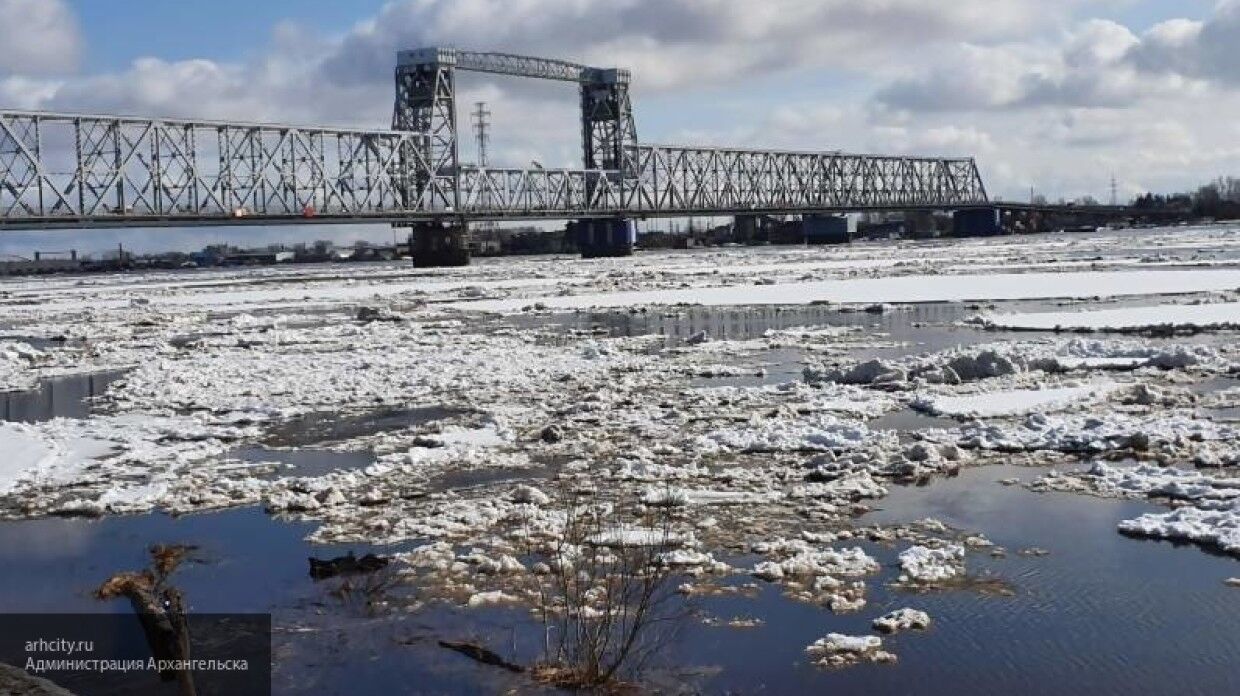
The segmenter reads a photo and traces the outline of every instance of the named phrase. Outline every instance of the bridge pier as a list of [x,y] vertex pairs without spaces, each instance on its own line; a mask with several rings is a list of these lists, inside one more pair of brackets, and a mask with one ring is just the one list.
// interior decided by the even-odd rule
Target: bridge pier
[[734,232],[733,237],[736,242],[747,244],[753,244],[757,242],[759,238],[759,232],[762,226],[760,216],[756,215],[737,215],[734,217],[733,230]]
[[928,239],[937,236],[937,228],[933,213],[928,211],[909,211],[904,214],[905,222],[905,230],[904,237],[912,239]]
[[467,266],[470,262],[470,254],[467,242],[468,234],[467,226],[463,223],[419,222],[411,225],[410,238],[410,248],[414,266],[419,268]]
[[1002,213],[998,208],[978,208],[974,209],[958,210],[953,213],[953,236],[960,237],[995,236],[1003,234]]
[[629,256],[633,254],[636,238],[634,221],[626,218],[584,219],[569,223],[570,232],[576,239],[582,258],[617,257]]
[[801,225],[805,244],[812,245],[845,244],[851,241],[848,218],[844,216],[807,214],[802,216]]

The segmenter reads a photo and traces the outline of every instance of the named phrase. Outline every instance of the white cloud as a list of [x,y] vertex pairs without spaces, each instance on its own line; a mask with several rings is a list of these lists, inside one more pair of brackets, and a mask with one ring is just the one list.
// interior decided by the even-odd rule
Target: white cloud
[[1181,75],[1187,77],[1213,80],[1240,87],[1240,0],[1223,0],[1212,17],[1203,22],[1173,20],[1159,24],[1146,33],[1141,44],[1132,50],[1131,57],[1134,64],[1150,72]]
[[988,45],[965,43],[943,53],[918,75],[892,81],[877,93],[877,101],[892,108],[916,110],[960,110],[1030,108],[1048,105],[1072,107],[1126,107],[1150,98],[1200,93],[1206,85],[1233,88],[1240,85],[1240,0],[1224,0],[1206,21],[1174,19],[1156,25],[1139,37],[1117,22],[1100,19],[1086,21],[1054,42],[1012,42]]
[[1199,87],[1196,81],[1177,74],[1152,75],[1141,70],[1129,57],[1143,42],[1127,28],[1109,20],[1096,19],[1085,22],[1064,35],[1058,44],[1046,42],[1014,43],[986,46],[963,44],[943,53],[940,59],[918,76],[893,81],[877,93],[877,102],[895,109],[961,111],[984,109],[1016,109],[1046,106],[1071,107],[1125,107],[1154,94],[1182,93]]
[[[1104,195],[1112,170],[1126,187],[1183,188],[1221,172],[1240,171],[1234,116],[1240,113],[1234,68],[1238,0],[1229,1],[1205,21],[1172,20],[1139,35],[1111,20],[1074,21],[1077,10],[1111,7],[1117,0],[874,0],[664,0],[399,0],[337,37],[323,37],[286,23],[275,28],[270,45],[243,62],[139,60],[122,71],[71,77],[33,75],[43,61],[0,81],[0,105],[18,107],[376,127],[389,123],[395,51],[430,44],[516,52],[633,68],[639,135],[643,140],[908,153],[977,155],[991,192],[1025,197],[1031,184],[1050,196]],[[466,115],[474,99],[486,99],[494,113],[493,163],[570,165],[580,160],[575,94],[571,86],[471,75],[460,81],[462,157],[472,159]],[[32,4],[27,0],[0,0],[0,17],[6,6]],[[33,4],[62,7],[60,0]]]
[[0,79],[0,104],[10,108],[23,109],[35,109],[45,104],[56,95],[62,85],[61,81],[14,76]]
[[326,62],[326,72],[336,80],[367,80],[389,71],[395,50],[435,44],[558,56],[600,65],[620,65],[634,69],[644,89],[665,89],[709,82],[756,80],[778,70],[807,67],[859,70],[891,69],[908,58],[909,49],[946,42],[1014,36],[1057,20],[1082,0],[955,0],[950,3],[929,3],[922,0],[885,0],[865,3],[846,0],[615,0],[605,3],[582,0],[408,0],[387,5],[377,18],[356,25]]
[[76,69],[81,49],[81,42],[75,18],[62,0],[0,0],[0,76],[4,73],[31,75],[44,75],[70,72]]

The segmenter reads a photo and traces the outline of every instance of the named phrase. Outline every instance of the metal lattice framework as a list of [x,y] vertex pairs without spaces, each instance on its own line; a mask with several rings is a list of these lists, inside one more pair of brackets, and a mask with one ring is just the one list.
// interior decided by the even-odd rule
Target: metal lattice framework
[[303,218],[324,211],[356,217],[390,217],[394,211],[431,208],[431,200],[409,197],[416,176],[431,169],[421,157],[425,135],[411,132],[319,129],[272,125],[13,112],[0,112],[0,222],[65,222],[89,224],[226,220],[240,222],[265,218]]
[[973,159],[922,158],[848,154],[836,152],[816,153],[739,149],[641,145],[632,149],[638,177],[626,207],[642,210],[809,212],[820,210],[855,210],[946,207],[987,203],[987,195]]
[[[0,111],[0,227],[221,224],[300,222],[466,220],[832,212],[905,209],[961,208],[988,204],[986,192],[973,160],[637,144],[627,71],[521,56],[435,48],[400,53],[396,73],[396,97],[392,130],[307,128],[283,125]],[[581,89],[583,158],[582,169],[490,168],[460,164],[454,82],[456,69],[575,82]]]

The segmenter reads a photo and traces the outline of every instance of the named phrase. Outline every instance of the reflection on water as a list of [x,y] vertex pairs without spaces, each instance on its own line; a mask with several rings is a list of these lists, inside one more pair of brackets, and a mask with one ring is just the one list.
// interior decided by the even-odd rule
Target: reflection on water
[[[876,314],[860,311],[845,311],[828,306],[685,307],[672,310],[656,308],[635,312],[614,311],[516,315],[505,320],[520,328],[554,328],[566,331],[591,331],[601,336],[626,337],[650,335],[666,336],[668,346],[681,345],[685,339],[702,332],[716,340],[747,340],[763,337],[767,331],[806,327],[844,326],[865,328],[870,333],[891,334],[890,340],[906,341],[919,323],[951,323],[972,313],[962,305],[953,303],[932,303],[906,306]],[[950,334],[958,332],[952,328],[939,326]],[[967,330],[958,333],[965,335],[976,331]]]
[[459,470],[447,472],[430,482],[430,490],[435,491],[457,490],[506,483],[515,483],[533,480],[544,480],[553,476],[559,467],[543,466],[516,469],[506,468],[486,468],[467,470]]
[[335,412],[313,412],[283,422],[268,428],[267,445],[282,447],[298,447],[339,441],[418,426],[460,414],[458,410],[436,405],[412,408],[385,409],[359,414],[342,414]]
[[282,450],[256,446],[246,446],[231,451],[225,456],[247,462],[273,462],[281,465],[279,470],[269,475],[273,477],[282,476],[315,477],[325,475],[332,472],[364,468],[375,461],[374,455],[368,451],[342,451],[315,449],[300,449]]
[[[1005,558],[993,558],[984,551],[968,555],[970,574],[993,574],[1015,585],[1014,597],[992,597],[961,589],[913,596],[887,586],[897,572],[896,548],[862,544],[885,565],[882,577],[869,580],[868,606],[858,614],[840,615],[787,600],[776,586],[765,585],[755,600],[704,597],[702,609],[716,616],[759,616],[766,622],[758,628],[738,631],[696,627],[675,647],[674,664],[720,666],[719,675],[698,680],[700,692],[927,694],[995,693],[1012,694],[1077,693],[1238,693],[1240,679],[1234,657],[1240,653],[1240,603],[1223,579],[1240,573],[1240,563],[1192,548],[1125,538],[1114,531],[1117,521],[1151,509],[1149,504],[1131,501],[1102,501],[1067,495],[1041,495],[996,483],[1009,477],[1032,478],[1042,471],[1010,467],[986,467],[925,486],[893,486],[891,495],[875,503],[883,508],[861,518],[860,523],[912,521],[930,516],[966,530],[978,530],[1009,551]],[[934,621],[930,630],[885,638],[885,647],[900,656],[897,666],[865,666],[827,672],[806,664],[803,648],[829,632],[870,635],[873,617],[906,606],[928,611]],[[1017,551],[1035,546],[1050,550],[1046,557],[1023,557]]]
[[22,422],[38,422],[60,417],[69,418],[84,418],[90,415],[92,398],[103,394],[109,385],[122,377],[125,371],[121,370],[65,376],[42,380],[36,389],[29,391],[2,393],[0,397],[3,402],[3,409],[0,413],[0,420]]
[[873,430],[894,430],[905,431],[935,428],[953,428],[960,424],[950,418],[929,415],[911,408],[906,407],[888,413],[867,422],[867,426]]

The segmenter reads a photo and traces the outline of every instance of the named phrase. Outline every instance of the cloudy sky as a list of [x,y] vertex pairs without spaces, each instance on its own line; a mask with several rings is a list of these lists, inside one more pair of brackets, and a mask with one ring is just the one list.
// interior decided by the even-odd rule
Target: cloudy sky
[[[1088,195],[1107,200],[1113,174],[1123,197],[1147,190],[1183,190],[1222,173],[1240,175],[1240,0],[497,0],[214,0],[210,3],[157,0],[0,0],[0,108],[28,108],[367,126],[386,126],[390,119],[394,54],[399,49],[438,44],[566,58],[595,65],[631,67],[639,139],[650,142],[719,143],[788,148],[976,156],[992,196],[1026,200],[1031,187],[1052,198]],[[493,163],[571,165],[579,159],[575,93],[567,86],[466,74],[459,85],[464,100],[486,99],[493,113]]]

